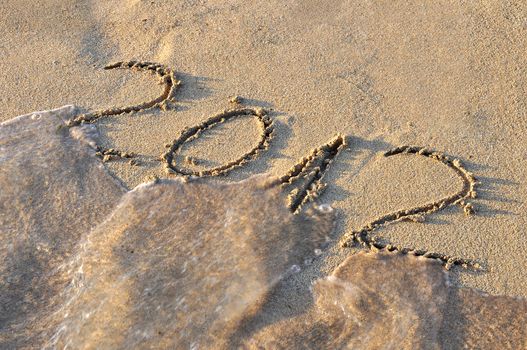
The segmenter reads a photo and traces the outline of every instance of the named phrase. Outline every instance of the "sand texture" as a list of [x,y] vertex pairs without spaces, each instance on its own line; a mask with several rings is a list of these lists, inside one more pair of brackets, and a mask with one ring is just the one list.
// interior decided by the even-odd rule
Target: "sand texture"
[[[5,348],[144,349],[148,348],[207,349],[240,348],[275,349],[309,348],[356,349],[436,349],[450,347],[525,349],[527,301],[521,298],[486,296],[472,289],[459,289],[450,283],[448,273],[440,260],[408,253],[382,251],[352,255],[330,275],[313,282],[314,306],[304,313],[254,328],[280,283],[300,273],[319,259],[330,242],[335,221],[334,210],[328,206],[312,206],[295,214],[288,205],[280,181],[266,176],[253,177],[238,183],[213,185],[201,180],[158,180],[140,185],[127,193],[104,168],[96,154],[91,125],[65,127],[76,115],[74,107],[69,107],[22,116],[0,125],[2,140],[2,183],[11,190],[2,192],[2,203],[12,203],[2,209],[2,280],[0,344]],[[290,293],[278,298],[285,303],[296,296]]]
[[[324,294],[325,279],[338,273],[354,254],[369,250],[416,256],[440,263],[448,270],[448,287],[437,287],[437,304],[405,295],[393,298],[419,303],[426,312],[413,314],[403,307],[399,312],[424,322],[398,341],[406,346],[423,346],[417,334],[434,335],[430,346],[480,348],[493,347],[510,333],[511,347],[523,330],[507,328],[501,321],[508,304],[527,297],[527,240],[526,236],[527,168],[527,4],[523,1],[446,1],[424,2],[340,0],[248,1],[208,0],[11,0],[0,2],[0,181],[1,279],[0,340],[5,347],[39,345],[43,340],[65,345],[81,332],[104,334],[114,328],[77,319],[84,299],[94,293],[112,316],[119,318],[112,327],[130,330],[144,323],[149,303],[132,318],[130,308],[138,277],[124,262],[150,267],[155,256],[130,257],[104,244],[103,234],[139,246],[139,231],[125,236],[107,220],[110,212],[125,220],[116,203],[155,205],[148,200],[158,195],[168,206],[205,205],[201,194],[195,204],[179,202],[160,190],[185,192],[186,183],[217,198],[239,186],[246,191],[247,214],[257,207],[278,211],[275,225],[305,230],[279,218],[334,209],[335,226],[319,255],[295,273],[271,282],[267,278],[281,276],[285,259],[270,271],[263,262],[255,268],[254,294],[247,296],[259,312],[238,311],[229,322],[229,340],[199,339],[204,344],[252,344],[246,340],[269,332],[290,345],[293,338],[333,345],[320,337],[314,320],[325,320],[343,348],[353,343],[355,328],[348,334],[339,330],[349,324],[322,317]],[[110,254],[104,274],[86,274],[86,288],[63,306],[66,284],[76,279],[65,272],[81,260],[89,267],[97,257],[90,254]],[[69,326],[51,338],[46,319],[55,308],[72,311]],[[275,194],[255,195],[254,180],[241,182],[264,172]],[[305,328],[291,339],[272,329],[282,322],[293,327],[297,322],[307,322]],[[213,252],[210,244],[202,247],[217,262],[230,245],[244,244],[227,234],[225,243]],[[115,337],[116,347],[140,343],[138,334],[121,333],[123,338]],[[128,276],[116,290],[105,288],[112,273]],[[285,212],[255,198],[278,195]],[[243,209],[231,200],[213,204],[218,213],[230,206],[239,211]],[[435,267],[417,264],[415,274],[433,275]],[[203,329],[223,328],[200,314]],[[479,330],[496,336],[488,341],[471,335]],[[429,313],[444,319],[431,325],[423,320]],[[464,331],[444,337],[445,324]],[[459,300],[456,312],[445,311],[453,299]],[[198,243],[193,236],[183,239],[189,249]],[[181,260],[166,261],[168,274]],[[160,239],[173,233],[164,226]],[[214,222],[213,212],[200,214]],[[66,104],[79,106],[50,111]],[[136,207],[137,217],[149,216]],[[255,228],[263,218],[255,213]],[[387,286],[398,296],[399,286]],[[180,341],[190,346],[192,335]],[[446,307],[439,302],[446,292]],[[88,242],[94,248],[81,252]]]
[[[84,114],[118,106],[136,106],[161,96],[165,88],[145,72],[103,68],[112,62],[134,60],[156,62],[171,69],[180,85],[176,86],[167,108],[101,118],[94,124],[101,131],[100,146],[139,155],[131,165],[128,159],[116,159],[106,164],[130,189],[152,176],[169,177],[159,159],[183,130],[200,124],[220,111],[233,108],[231,96],[240,95],[243,108],[266,108],[273,123],[273,137],[266,150],[253,159],[229,172],[221,181],[239,180],[265,171],[280,176],[299,160],[340,133],[349,139],[345,152],[341,152],[326,175],[327,188],[321,200],[330,203],[339,211],[338,235],[344,236],[385,214],[422,205],[457,191],[460,185],[452,172],[424,159],[394,156],[386,160],[381,153],[400,145],[421,145],[459,159],[482,182],[478,198],[472,201],[477,215],[467,218],[450,209],[430,217],[426,224],[404,222],[377,230],[377,235],[395,244],[478,261],[488,269],[485,273],[467,273],[457,269],[455,282],[494,294],[527,296],[526,277],[522,267],[527,266],[524,206],[527,196],[525,161],[526,157],[526,25],[527,9],[523,1],[479,2],[440,1],[433,3],[346,1],[245,1],[102,1],[50,0],[37,2],[21,0],[2,2],[0,66],[3,73],[0,101],[2,119],[70,103],[81,106]],[[221,123],[185,145],[176,153],[177,166],[186,166],[198,172],[235,161],[258,144],[261,131],[257,119],[247,116]],[[330,271],[356,250],[336,248],[323,266],[309,274],[308,279]]]

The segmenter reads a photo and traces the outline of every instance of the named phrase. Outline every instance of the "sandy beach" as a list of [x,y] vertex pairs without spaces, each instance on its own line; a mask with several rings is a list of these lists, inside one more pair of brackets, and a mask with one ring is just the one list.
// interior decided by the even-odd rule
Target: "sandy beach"
[[[134,164],[119,158],[103,163],[120,184],[130,190],[148,180],[177,178],[177,174],[167,174],[159,158],[184,129],[193,127],[226,109],[245,108],[264,111],[273,125],[272,139],[246,164],[206,180],[212,183],[233,183],[263,172],[278,178],[314,150],[340,135],[346,140],[324,173],[325,190],[315,202],[334,207],[336,218],[330,246],[300,271],[278,284],[259,318],[253,319],[254,328],[300,314],[312,298],[310,287],[313,281],[331,274],[340,264],[364,249],[357,245],[342,247],[343,238],[384,214],[422,206],[460,191],[465,181],[449,167],[429,157],[406,153],[385,158],[384,152],[404,144],[425,147],[457,160],[478,180],[477,197],[465,199],[473,206],[474,215],[466,215],[462,206],[451,205],[421,219],[386,225],[372,233],[384,242],[478,262],[482,269],[454,266],[448,274],[455,287],[472,288],[493,295],[527,298],[527,217],[525,213],[527,197],[527,55],[527,5],[521,1],[485,2],[440,1],[420,3],[353,1],[206,1],[130,0],[114,1],[46,0],[40,1],[10,0],[0,4],[0,67],[1,71],[0,122],[35,111],[52,109],[72,103],[85,113],[118,106],[130,106],[154,99],[163,93],[164,82],[151,73],[124,69],[103,69],[109,63],[130,60],[156,62],[172,70],[175,84],[172,99],[164,107],[100,118],[95,124],[99,146],[137,154]],[[263,132],[256,113],[229,119],[201,133],[180,148],[177,161],[198,172],[237,160],[257,144]]]

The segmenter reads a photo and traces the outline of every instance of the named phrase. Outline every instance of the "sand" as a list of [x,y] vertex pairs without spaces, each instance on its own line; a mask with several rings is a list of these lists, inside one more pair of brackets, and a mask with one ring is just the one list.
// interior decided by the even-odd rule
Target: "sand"
[[[176,102],[167,110],[155,109],[128,115],[104,117],[96,123],[103,147],[138,153],[138,167],[123,159],[104,163],[129,190],[152,176],[169,177],[158,158],[185,128],[198,125],[222,110],[233,108],[231,97],[239,94],[243,107],[268,109],[274,131],[267,150],[220,178],[209,181],[234,182],[265,171],[280,177],[302,158],[339,134],[346,136],[346,147],[334,158],[322,181],[328,184],[318,202],[332,204],[338,215],[335,244],[310,267],[279,285],[277,296],[295,291],[297,296],[286,309],[278,302],[269,304],[261,323],[297,314],[310,297],[309,282],[327,275],[359,248],[341,248],[339,239],[386,213],[424,205],[459,191],[464,183],[454,172],[431,159],[406,154],[387,158],[382,154],[393,147],[409,144],[428,147],[458,159],[480,182],[477,199],[471,199],[476,215],[465,216],[460,208],[451,206],[426,218],[425,223],[401,222],[378,229],[374,234],[397,245],[442,253],[454,257],[477,260],[484,268],[481,272],[454,267],[451,273],[454,285],[475,288],[494,295],[527,296],[525,218],[523,210],[527,195],[525,161],[527,157],[525,61],[527,7],[521,2],[479,3],[443,2],[416,4],[347,1],[252,2],[188,1],[175,4],[171,1],[48,1],[11,1],[0,4],[0,64],[3,74],[0,101],[2,121],[36,110],[50,109],[70,103],[81,106],[85,112],[149,101],[163,94],[163,88],[151,75],[123,70],[103,70],[111,62],[136,59],[157,62],[171,68],[181,84],[174,95]],[[234,119],[208,131],[181,150],[180,154],[197,160],[197,169],[225,164],[237,159],[257,144],[261,133],[257,120],[249,117]]]
[[[292,198],[285,189],[299,182],[294,175],[301,169],[295,166],[286,179],[259,175],[234,183],[211,183],[206,177],[157,180],[142,184],[127,192],[106,169],[95,141],[96,129],[90,124],[69,127],[79,114],[74,106],[28,114],[0,124],[1,145],[0,152],[2,193],[0,219],[1,246],[0,344],[3,348],[162,349],[229,349],[233,348],[282,349],[310,348],[353,349],[525,348],[527,299],[504,296],[489,296],[470,288],[459,288],[452,283],[449,267],[466,263],[383,245],[363,232],[356,241],[373,249],[350,256],[329,275],[313,281],[309,299],[289,317],[277,317],[277,304],[293,310],[289,304],[299,299],[294,291],[284,288],[294,276],[299,276],[322,258],[324,250],[330,245],[336,212],[328,205],[312,205],[308,201],[319,188],[317,171],[305,180],[312,185],[307,192],[304,182]],[[331,164],[324,160],[316,162],[318,151],[306,159],[306,164]],[[338,149],[329,144],[320,154],[338,154]],[[416,149],[398,148],[390,154]],[[390,217],[383,217],[381,225],[386,225]]]

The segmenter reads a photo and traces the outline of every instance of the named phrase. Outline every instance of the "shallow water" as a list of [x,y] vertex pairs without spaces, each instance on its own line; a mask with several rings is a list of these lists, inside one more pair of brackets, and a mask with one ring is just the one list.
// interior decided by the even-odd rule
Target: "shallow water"
[[424,349],[462,348],[525,348],[527,303],[524,299],[484,295],[474,290],[451,287],[447,272],[434,260],[390,253],[360,253],[350,257],[329,276],[316,281],[313,286],[314,306],[304,313],[248,332],[242,326],[244,321],[257,314],[274,287],[325,246],[334,224],[334,213],[326,207],[313,206],[296,215],[289,211],[281,189],[263,175],[234,184],[213,184],[207,181],[160,180],[141,185],[128,192],[107,172],[93,149],[93,129],[88,126],[65,128],[63,122],[76,114],[73,107],[18,117],[0,125],[0,348],[150,348],[211,349],[241,347],[247,348]]
[[64,269],[66,262],[72,257],[82,236],[102,220],[116,204],[125,191],[114,179],[109,176],[99,161],[93,156],[93,152],[87,142],[86,133],[76,132],[70,133],[68,129],[60,127],[65,119],[73,115],[74,107],[66,107],[58,110],[35,113],[18,117],[0,125],[0,325],[0,348],[11,348],[40,343],[49,328],[49,320],[54,312],[62,307],[59,295],[68,282]]
[[215,348],[222,346],[243,316],[257,310],[258,305],[275,283],[294,266],[302,263],[304,257],[315,256],[315,250],[323,244],[333,225],[333,215],[316,211],[300,216],[291,215],[285,208],[277,188],[268,188],[265,178],[256,178],[239,184],[213,186],[198,182],[162,181],[141,186],[125,195],[111,216],[82,242],[76,265],[79,271],[74,282],[75,287],[67,292],[66,317],[57,336],[59,346],[81,344],[96,348],[148,348],[154,346],[192,348]]
[[345,260],[329,277],[316,281],[313,288],[316,306],[306,314],[276,323],[250,336],[245,342],[247,348],[286,349],[525,349],[527,345],[527,327],[525,323],[527,312],[527,300],[504,296],[489,296],[472,289],[454,287],[449,281],[449,275],[439,262],[421,257],[383,252],[361,252]]

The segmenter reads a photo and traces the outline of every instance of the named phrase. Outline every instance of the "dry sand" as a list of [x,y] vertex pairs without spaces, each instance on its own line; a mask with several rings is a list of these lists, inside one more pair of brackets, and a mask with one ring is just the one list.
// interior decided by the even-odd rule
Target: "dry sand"
[[[276,130],[268,150],[218,181],[240,180],[262,171],[281,176],[302,157],[340,133],[348,137],[347,148],[336,157],[323,180],[329,185],[319,201],[332,204],[337,210],[337,239],[383,214],[433,201],[457,191],[463,184],[451,170],[429,159],[407,155],[384,158],[381,153],[400,144],[424,145],[458,158],[481,182],[478,199],[472,200],[477,215],[466,217],[459,208],[451,207],[427,218],[425,223],[402,222],[379,230],[376,234],[398,244],[480,261],[486,271],[476,272],[454,268],[455,284],[476,288],[494,295],[527,296],[527,250],[525,204],[527,199],[526,168],[527,151],[526,60],[527,5],[521,2],[436,2],[407,4],[401,2],[317,1],[248,1],[241,3],[222,1],[91,1],[4,1],[0,6],[0,68],[3,73],[0,100],[2,122],[23,113],[74,103],[89,111],[153,99],[164,90],[150,75],[120,70],[102,70],[108,62],[133,59],[159,62],[173,69],[182,84],[177,90],[175,108],[165,111],[158,110],[104,118],[96,124],[104,146],[141,154],[138,166],[130,166],[126,160],[107,163],[109,169],[131,189],[150,175],[166,176],[160,162],[154,161],[183,129],[200,123],[216,112],[233,106],[228,99],[233,95],[242,95],[244,106],[268,108]],[[208,167],[232,161],[254,146],[260,132],[258,124],[248,117],[224,123],[181,150]],[[263,322],[295,314],[310,297],[309,283],[327,274],[358,249],[334,246],[307,269],[287,281],[275,292],[279,295],[295,292],[297,296],[286,306],[270,303]]]

